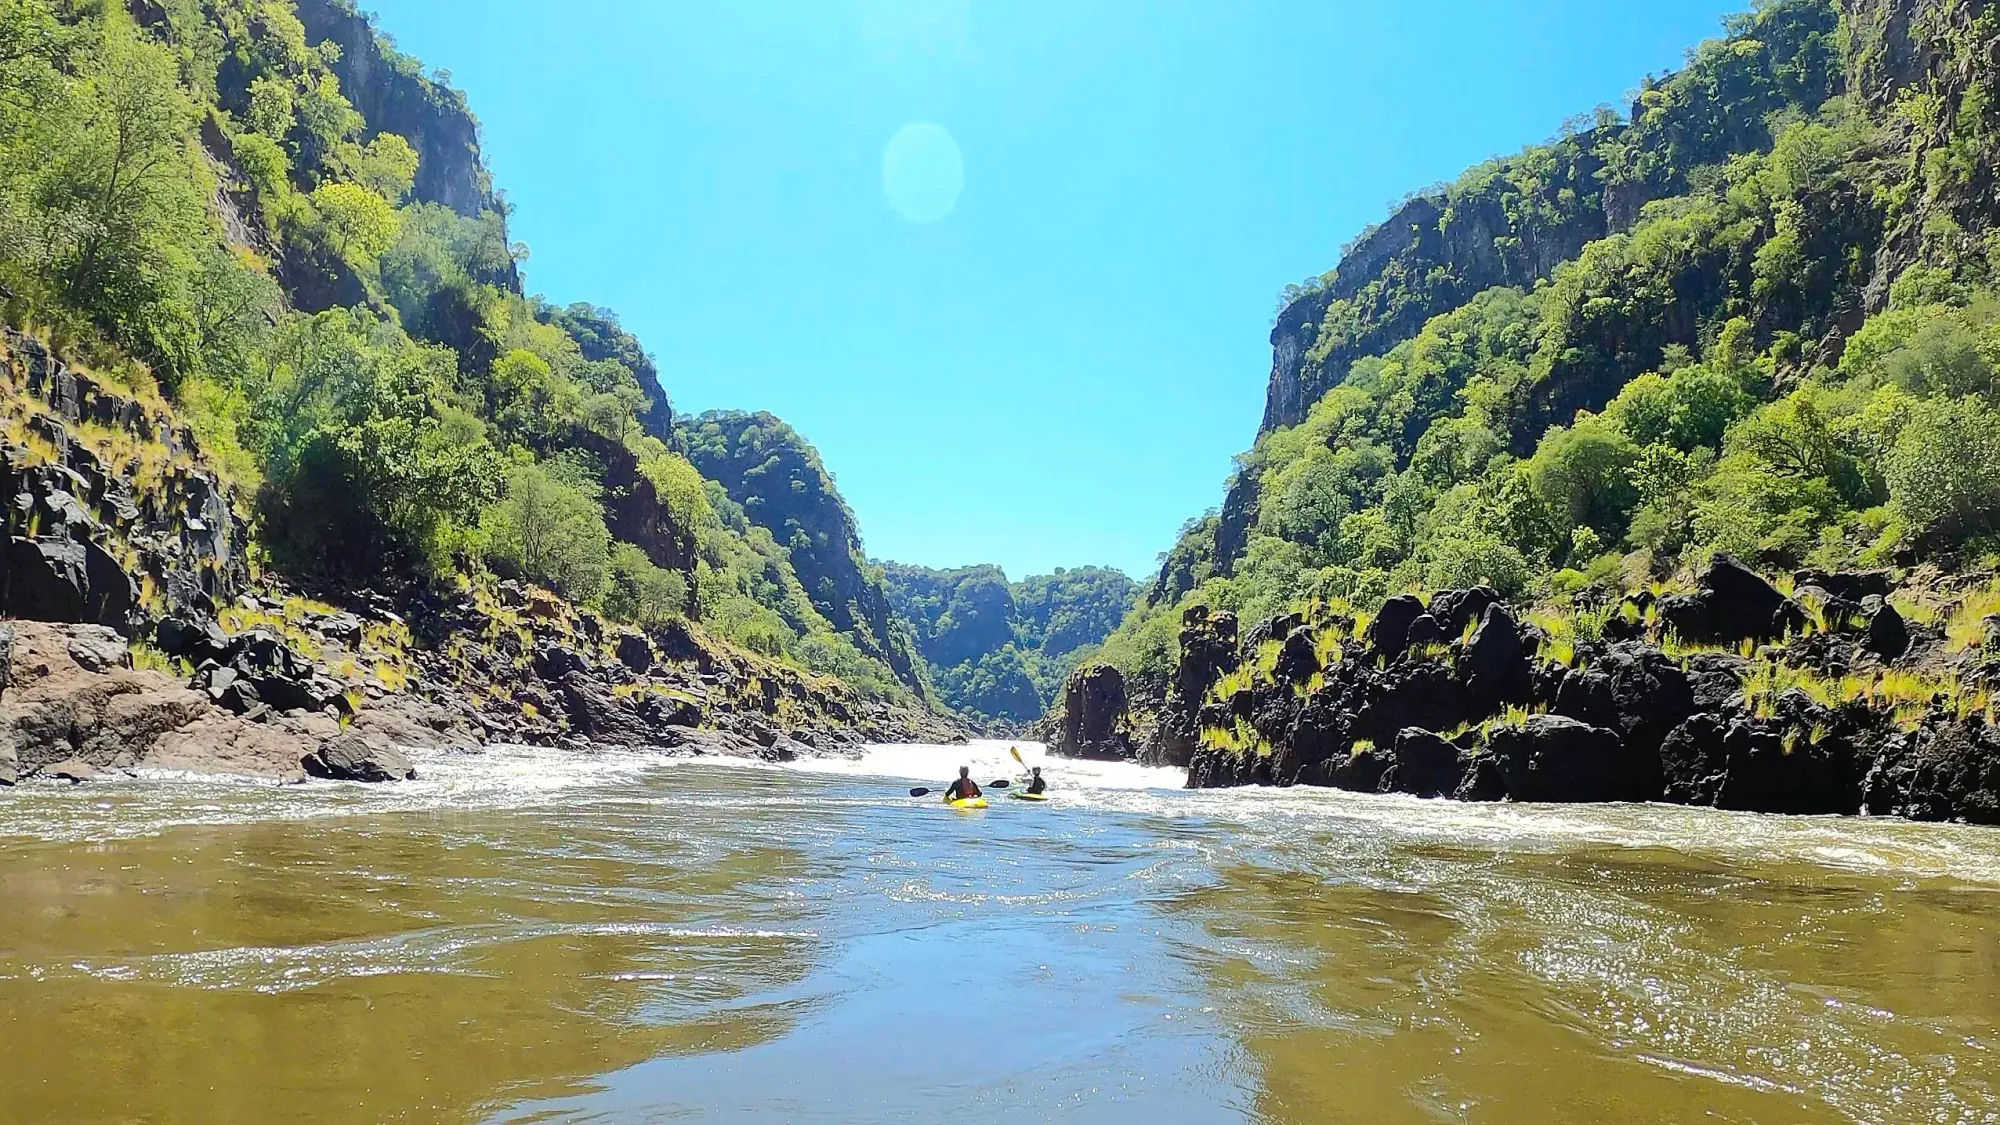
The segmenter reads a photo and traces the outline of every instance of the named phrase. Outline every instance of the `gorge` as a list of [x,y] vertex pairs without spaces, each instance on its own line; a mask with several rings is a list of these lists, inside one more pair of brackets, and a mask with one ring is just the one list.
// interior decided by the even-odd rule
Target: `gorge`
[[[645,171],[707,128],[728,143],[699,190],[838,228],[838,207],[804,187],[827,168],[886,197],[870,246],[929,239],[952,269],[787,271],[758,256],[709,255],[682,324],[750,308],[698,370],[635,313],[534,292],[547,257],[613,280],[623,245],[541,239],[533,275],[499,152],[462,93],[350,0],[0,0],[0,980],[0,1123],[859,1121],[1154,1123],[2000,1122],[2000,401],[2000,6],[1983,0],[1759,0],[1675,68],[1533,145],[1408,196],[1279,300],[1267,371],[1200,371],[1201,426],[1219,431],[1225,394],[1265,405],[1216,507],[1188,521],[1144,579],[1082,555],[1080,528],[1138,497],[1090,478],[1088,453],[1201,458],[1153,434],[1186,376],[1117,351],[1186,310],[1045,299],[1091,264],[969,217],[1004,196],[1069,241],[1185,189],[1229,242],[1240,212],[1296,223],[1331,182],[1285,163],[1179,185],[1133,154],[1223,134],[1232,153],[1305,163],[1303,148],[1373,127],[1344,103],[1311,104],[1309,139],[1250,95],[1286,55],[1257,21],[1275,13],[1327,69],[1351,46],[1376,67],[1437,69],[1495,13],[1517,33],[1492,49],[1562,66],[1653,11],[1593,23],[1513,0],[1415,16],[1395,5],[1151,8],[1029,4],[681,5],[525,10],[589,29],[591,68],[549,43],[494,42],[504,2],[451,23],[454,51],[503,55],[509,82],[581,93],[548,112],[584,146],[614,63],[701,93],[619,140],[633,172],[588,185],[662,225]],[[987,563],[946,534],[882,538],[824,423],[829,408],[893,434],[902,485],[952,468],[988,499],[1053,479],[1032,548]],[[1009,326],[1040,319],[1078,354],[936,368],[921,346],[979,347],[879,298],[904,289]],[[946,106],[964,117],[878,169],[832,142],[840,123]],[[818,303],[856,309],[896,372],[831,378]],[[1179,286],[1221,265],[1172,222],[1118,248]],[[1130,99],[1132,128],[1065,133],[1068,97]],[[716,36],[614,43],[631,10]],[[985,171],[1051,134],[1065,158],[1014,180]],[[1427,22],[1416,62],[1381,48],[1374,19]],[[1045,443],[987,424],[999,400],[1029,407]],[[1109,355],[1141,372],[1131,383],[1074,378]],[[1125,194],[1097,209],[1076,185],[1096,173]],[[939,802],[955,775],[984,788],[976,805]],[[966,81],[928,102],[936,70]]]

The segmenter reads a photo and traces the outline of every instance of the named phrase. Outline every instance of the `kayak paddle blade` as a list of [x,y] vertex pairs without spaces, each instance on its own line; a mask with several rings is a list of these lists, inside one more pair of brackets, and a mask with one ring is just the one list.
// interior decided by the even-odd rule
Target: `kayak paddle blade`
[[989,787],[997,789],[1007,789],[1011,783],[1005,779],[999,779],[991,782]]
[[926,796],[930,794],[931,790],[927,788],[918,787],[909,790],[910,796],[918,798]]

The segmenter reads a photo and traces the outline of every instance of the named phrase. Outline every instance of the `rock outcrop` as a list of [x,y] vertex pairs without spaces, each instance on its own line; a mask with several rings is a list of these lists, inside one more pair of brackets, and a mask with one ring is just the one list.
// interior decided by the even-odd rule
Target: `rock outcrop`
[[83,781],[101,771],[141,766],[295,778],[303,775],[305,758],[320,753],[331,738],[343,737],[336,722],[314,723],[309,715],[269,713],[263,724],[223,711],[204,694],[161,672],[133,669],[125,641],[107,627],[19,621],[7,625],[8,686],[0,695],[0,782],[11,784],[41,775]]
[[1077,669],[1067,683],[1048,748],[1051,754],[1061,757],[1119,760],[1131,759],[1137,753],[1130,734],[1128,701],[1123,676],[1114,666],[1090,663]]
[[[1330,665],[1280,659],[1223,698],[1214,686],[1267,641],[1305,650],[1316,628],[1341,630],[1342,621],[1309,626],[1298,616],[1259,623],[1236,653],[1222,654],[1204,613],[1190,615],[1183,633],[1181,675],[1161,716],[1163,731],[1199,699],[1193,732],[1153,733],[1147,745],[1192,740],[1188,785],[1194,788],[1257,784],[1325,786],[1361,792],[1543,802],[1663,801],[1738,810],[1807,814],[1881,814],[1931,820],[2000,821],[2000,736],[1979,711],[1964,712],[1940,694],[1921,717],[1869,691],[1833,706],[1788,683],[1788,677],[1833,677],[1945,659],[1936,629],[1915,626],[1886,601],[1886,576],[1814,573],[1789,599],[1755,572],[1725,557],[1703,572],[1692,592],[1659,598],[1656,615],[1613,616],[1628,639],[1577,643],[1566,664],[1542,656],[1548,638],[1483,592],[1447,590],[1430,599],[1392,597],[1363,634],[1333,637],[1344,657]],[[1690,635],[1768,641],[1753,657],[1713,649],[1672,656],[1658,644]],[[1967,682],[1984,682],[1991,673],[1977,648],[1959,657]],[[1464,641],[1448,640],[1476,620]]]

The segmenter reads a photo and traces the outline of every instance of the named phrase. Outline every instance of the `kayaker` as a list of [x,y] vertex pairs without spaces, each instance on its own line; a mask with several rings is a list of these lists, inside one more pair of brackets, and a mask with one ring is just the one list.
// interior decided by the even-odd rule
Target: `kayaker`
[[971,780],[969,766],[960,766],[959,776],[945,792],[944,801],[949,802],[982,797],[981,789]]
[[1026,787],[1026,792],[1031,795],[1040,795],[1046,792],[1047,784],[1041,773],[1041,767],[1032,767],[1031,775]]

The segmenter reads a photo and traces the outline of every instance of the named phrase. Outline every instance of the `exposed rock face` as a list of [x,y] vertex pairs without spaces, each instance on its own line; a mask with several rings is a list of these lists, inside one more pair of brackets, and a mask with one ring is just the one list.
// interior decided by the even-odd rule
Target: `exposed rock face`
[[416,779],[416,770],[405,755],[393,748],[372,743],[358,736],[344,735],[330,740],[302,759],[303,766],[312,776],[334,780],[369,782],[381,782]]
[[1937,719],[1910,733],[1889,738],[1864,781],[1866,811],[1927,821],[1959,821],[2000,826],[2000,731],[1987,724],[1960,723]]
[[205,696],[160,673],[131,670],[122,639],[105,627],[15,622],[10,657],[12,686],[0,700],[0,780],[14,781],[61,769],[76,777],[78,763],[96,770],[148,765],[289,777],[299,775],[302,757],[317,751],[324,738],[339,731],[329,722],[316,734],[301,726],[260,726],[221,711]]
[[1656,755],[1665,736],[1695,711],[1692,692],[1683,671],[1660,651],[1634,641],[1609,646],[1589,670],[1571,671],[1563,680],[1555,707],[1556,713],[1614,730],[1639,757]]
[[1646,755],[1628,748],[1616,733],[1562,716],[1536,714],[1519,726],[1501,726],[1490,737],[1491,750],[1512,799],[1535,802],[1562,802],[1645,801],[1659,797],[1659,770],[1657,754],[1648,762]]
[[1383,791],[1407,793],[1422,797],[1449,797],[1457,791],[1463,779],[1464,768],[1459,748],[1436,734],[1419,728],[1407,728],[1398,734],[1394,750],[1394,762],[1382,779]]
[[1141,757],[1150,765],[1188,766],[1199,746],[1201,708],[1209,687],[1240,665],[1237,617],[1225,611],[1211,612],[1207,606],[1195,606],[1184,613],[1178,639],[1180,658],[1163,714]]
[[1056,756],[1116,760],[1130,759],[1135,753],[1127,723],[1128,705],[1123,676],[1114,666],[1090,663],[1077,669],[1068,682],[1049,751]]
[[692,575],[695,565],[696,540],[694,527],[677,527],[650,478],[640,471],[638,457],[621,442],[577,426],[566,440],[566,446],[587,450],[605,468],[604,495],[607,525],[615,538],[641,547],[656,566]]
[[339,47],[339,58],[331,64],[345,97],[364,115],[374,131],[401,134],[418,152],[419,162],[413,194],[417,200],[442,204],[468,218],[498,209],[488,174],[481,163],[477,123],[460,92],[429,81],[417,67],[392,53],[348,0],[297,0],[297,12],[311,43],[330,41]]
[[[1707,572],[1696,592],[1678,599],[1728,633],[1760,620],[1782,625],[1786,609],[1812,609],[1804,630],[1749,657],[1726,651],[1700,651],[1676,658],[1640,639],[1578,643],[1572,667],[1533,655],[1547,638],[1477,591],[1441,591],[1425,613],[1415,598],[1393,600],[1346,659],[1311,672],[1281,667],[1221,700],[1210,696],[1201,679],[1214,671],[1201,644],[1183,644],[1183,698],[1199,698],[1189,787],[1302,784],[1481,801],[1664,801],[1737,810],[1821,815],[1867,813],[2000,824],[2000,735],[1978,713],[1962,719],[1943,695],[1919,724],[1863,697],[1829,707],[1796,687],[1773,694],[1759,664],[1776,661],[1829,674],[1943,656],[1936,627],[1913,628],[1886,602],[1887,576],[1822,574],[1788,600],[1754,573],[1725,558]],[[1464,641],[1427,649],[1408,646],[1409,634],[1433,619],[1441,632],[1478,606],[1478,623]],[[1251,637],[1293,639],[1313,632],[1289,615],[1259,625]],[[1992,673],[1978,649],[1955,659],[1974,680]],[[1200,743],[1204,730],[1227,736]]]
[[[6,538],[0,548],[0,614],[36,620],[106,625],[128,635],[139,625],[138,579],[157,587],[170,612],[205,621],[218,599],[233,597],[249,579],[244,553],[249,533],[215,476],[174,459],[199,452],[193,435],[166,415],[66,367],[35,339],[6,329],[0,337],[0,392],[47,407],[27,422],[45,453],[17,445],[0,445],[0,516]],[[135,482],[143,463],[108,464],[92,446],[71,436],[84,423],[122,432],[151,456],[174,463],[145,469],[151,477],[143,489]]]

